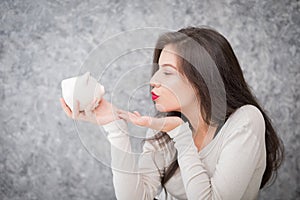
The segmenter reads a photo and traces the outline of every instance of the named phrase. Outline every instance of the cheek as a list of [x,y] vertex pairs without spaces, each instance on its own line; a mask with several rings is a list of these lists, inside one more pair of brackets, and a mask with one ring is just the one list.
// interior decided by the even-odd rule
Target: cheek
[[194,91],[183,90],[181,90],[176,92],[176,95],[174,95],[174,100],[176,100],[176,107],[180,109],[178,110],[182,110],[184,108],[188,108],[189,106],[194,105],[196,98],[196,97],[193,92]]
[[182,80],[182,78],[181,78],[176,81],[172,82],[170,82],[169,89],[173,95],[177,100],[181,106],[185,106],[193,101],[195,97],[196,97],[195,92],[191,85],[191,84],[186,81]]
[[176,111],[180,111],[182,107],[186,107],[194,102],[196,97],[194,91],[191,86],[182,81],[174,82],[176,81],[173,82],[169,82],[168,85],[165,85],[162,96],[161,97],[158,102],[157,100],[157,104],[156,108],[160,111],[163,112]]
[[183,89],[177,91],[177,95],[179,100],[182,107],[184,107],[190,104],[191,104],[195,101],[196,97],[195,91],[191,88],[189,87],[186,87],[182,88]]
[[168,89],[164,88],[163,92],[159,99],[156,102],[156,107],[158,111],[162,112],[179,111],[181,106],[180,105],[179,98],[172,92]]

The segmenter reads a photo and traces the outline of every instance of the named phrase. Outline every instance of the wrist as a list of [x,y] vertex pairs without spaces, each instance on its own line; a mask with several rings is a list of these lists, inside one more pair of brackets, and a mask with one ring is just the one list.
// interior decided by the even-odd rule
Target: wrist
[[117,117],[99,117],[99,118],[97,117],[94,122],[96,125],[103,126],[115,121],[120,120],[120,118],[116,116]]
[[168,132],[174,129],[184,123],[184,122],[181,118],[177,117],[173,117],[173,116],[171,117],[166,117],[166,124],[163,129],[162,131],[167,132]]

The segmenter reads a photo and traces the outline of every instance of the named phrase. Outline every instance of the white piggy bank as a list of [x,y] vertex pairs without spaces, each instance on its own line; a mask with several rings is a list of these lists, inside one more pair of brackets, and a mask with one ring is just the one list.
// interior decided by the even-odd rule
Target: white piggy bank
[[[90,103],[95,99],[97,99],[96,106],[99,102],[103,96],[105,92],[104,88],[101,84],[97,82],[97,80],[90,75],[90,72],[86,72],[84,75],[65,79],[61,82],[62,92],[63,99],[64,99],[66,103],[72,111],[73,111],[76,105],[76,100],[80,101],[80,106],[79,110],[81,111],[85,110]],[[90,108],[93,109],[95,108]]]

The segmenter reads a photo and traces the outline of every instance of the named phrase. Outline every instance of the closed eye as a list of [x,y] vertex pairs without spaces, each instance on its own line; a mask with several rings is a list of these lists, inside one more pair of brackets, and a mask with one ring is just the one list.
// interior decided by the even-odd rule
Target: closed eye
[[166,72],[163,73],[166,75],[172,75],[172,73]]

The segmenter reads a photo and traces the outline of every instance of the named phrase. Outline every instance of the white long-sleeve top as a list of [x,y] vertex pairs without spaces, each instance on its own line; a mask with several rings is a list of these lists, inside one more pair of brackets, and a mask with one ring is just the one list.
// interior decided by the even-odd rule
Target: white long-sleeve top
[[[231,115],[213,140],[199,152],[198,151],[193,141],[192,133],[187,122],[166,133],[174,140],[164,145],[153,142],[146,141],[143,147],[143,153],[139,155],[132,154],[127,125],[124,120],[118,120],[102,126],[108,133],[108,138],[111,144],[111,148],[113,180],[116,196],[120,200],[152,200],[155,198],[163,199],[164,193],[160,183],[161,179],[161,175],[174,160],[177,151],[177,155],[179,167],[175,173],[165,185],[168,195],[168,199],[174,200],[179,199],[199,200],[200,199],[220,199],[225,200],[246,199],[248,200],[257,198],[261,181],[266,165],[265,130],[265,126],[264,119],[260,111],[255,107],[251,105],[245,105],[238,109]],[[150,128],[147,133],[150,136],[155,133]]]

